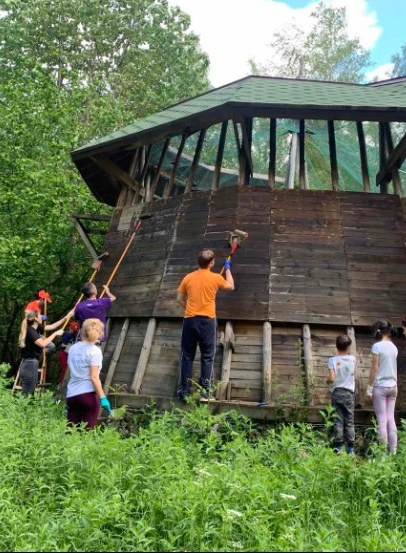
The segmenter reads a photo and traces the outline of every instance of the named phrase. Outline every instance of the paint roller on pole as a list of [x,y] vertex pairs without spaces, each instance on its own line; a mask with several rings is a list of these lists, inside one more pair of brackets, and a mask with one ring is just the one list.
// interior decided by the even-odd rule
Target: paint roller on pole
[[[142,214],[138,217],[132,233],[122,253],[111,274],[105,286],[108,287],[113,279],[119,268],[121,263],[124,258],[134,239],[136,235],[140,229],[142,220],[144,220],[152,217],[152,213],[145,213],[147,214]],[[105,288],[99,296],[101,299],[105,293]]]
[[[225,261],[230,261],[232,257],[240,246],[241,242],[248,238],[248,233],[239,229],[235,229],[234,231],[226,233],[228,234],[228,236],[231,249],[229,255]],[[223,273],[225,268],[223,264],[220,274],[221,276]]]

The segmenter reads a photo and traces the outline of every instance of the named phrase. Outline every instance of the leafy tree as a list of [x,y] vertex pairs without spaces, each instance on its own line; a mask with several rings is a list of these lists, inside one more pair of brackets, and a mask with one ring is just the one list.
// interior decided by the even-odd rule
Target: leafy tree
[[2,307],[0,313],[0,359],[15,364],[18,358],[17,337],[23,307],[37,289],[44,287],[49,289],[54,300],[49,317],[53,320],[61,315],[76,301],[80,285],[91,272],[90,257],[71,223],[71,214],[79,212],[110,213],[111,209],[97,202],[79,176],[70,159],[70,152],[89,140],[112,131],[139,118],[207,88],[207,56],[200,51],[197,37],[188,31],[189,18],[177,8],[169,8],[166,1],[126,0],[0,0],[0,9],[6,13],[0,20],[0,135],[2,139],[0,154],[0,292]]
[[348,35],[346,9],[328,7],[324,2],[320,2],[311,14],[313,22],[310,32],[304,33],[293,19],[290,26],[275,33],[270,44],[273,55],[272,61],[264,65],[258,64],[253,59],[249,60],[252,72],[256,74],[268,74],[276,77],[305,78],[334,81],[351,82],[361,82],[365,75],[365,71],[370,65],[370,54],[361,45],[358,39],[351,39]]
[[398,77],[406,75],[406,43],[402,45],[400,53],[396,54],[391,57],[391,62],[394,64],[391,75],[393,77]]

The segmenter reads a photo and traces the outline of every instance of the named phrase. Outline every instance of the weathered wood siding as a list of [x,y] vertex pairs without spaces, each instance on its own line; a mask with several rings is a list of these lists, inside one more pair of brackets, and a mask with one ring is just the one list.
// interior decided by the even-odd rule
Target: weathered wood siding
[[368,326],[379,316],[385,316],[397,323],[406,313],[406,229],[403,211],[404,203],[397,196],[343,192],[288,190],[273,190],[257,187],[238,187],[234,186],[216,191],[197,192],[161,201],[116,210],[104,247],[111,255],[103,264],[96,283],[105,282],[127,243],[140,210],[152,213],[152,217],[144,221],[111,286],[118,298],[111,311],[112,317],[182,317],[182,312],[175,300],[177,286],[185,274],[196,268],[196,254],[203,247],[213,248],[218,256],[215,270],[220,271],[222,260],[230,253],[225,232],[238,228],[248,232],[249,237],[235,254],[232,267],[236,288],[234,293],[219,293],[217,305],[218,318],[226,320],[265,321],[296,323]]

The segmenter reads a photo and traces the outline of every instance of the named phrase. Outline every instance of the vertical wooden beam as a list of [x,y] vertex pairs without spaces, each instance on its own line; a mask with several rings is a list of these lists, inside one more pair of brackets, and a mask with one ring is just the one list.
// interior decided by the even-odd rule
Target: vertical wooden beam
[[268,178],[268,184],[271,189],[275,186],[276,162],[276,119],[271,117],[270,122],[269,147],[269,155]]
[[134,176],[137,163],[138,157],[140,153],[140,147],[137,147],[134,152],[130,165],[128,172],[131,177],[133,178]]
[[130,319],[126,318],[123,324],[116,347],[114,351],[107,375],[103,387],[104,393],[108,396],[109,391],[120,356],[126,339],[130,323]]
[[105,334],[107,338],[106,341],[101,344],[101,349],[104,354],[104,352],[105,350],[110,338],[110,331],[112,322],[112,318],[110,317],[108,317],[106,321],[105,330]]
[[291,139],[289,149],[288,165],[287,172],[287,176],[286,180],[285,187],[289,189],[294,189],[294,185],[296,172],[297,158],[298,134],[292,131],[291,135]]
[[242,139],[243,153],[246,161],[245,165],[244,184],[249,185],[250,180],[250,176],[254,174],[253,165],[251,154],[252,140],[253,122],[253,118],[244,118],[241,124],[242,132]]
[[302,118],[299,122],[299,177],[300,189],[304,190],[306,188],[305,165],[305,122]]
[[170,178],[165,188],[164,195],[163,194],[164,199],[168,199],[172,192],[175,180],[177,170],[181,157],[187,137],[187,135],[183,133],[181,140],[175,159],[172,170]]
[[219,140],[218,147],[217,155],[215,165],[212,186],[212,190],[217,190],[219,187],[219,180],[224,152],[225,143],[228,125],[228,121],[227,120],[222,123],[221,128]]
[[162,169],[163,162],[165,158],[170,142],[170,138],[167,138],[164,143],[162,149],[159,161],[156,170],[154,177],[151,182],[150,193],[146,201],[149,202],[153,200],[154,196],[160,176]]
[[271,385],[272,379],[272,326],[270,322],[266,321],[263,325],[263,393],[263,402],[270,405],[272,397],[272,389]]
[[217,391],[217,399],[221,400],[226,398],[227,391],[230,380],[231,364],[232,356],[232,352],[234,348],[234,341],[235,339],[233,330],[233,326],[231,322],[227,320],[225,328],[223,348],[223,355],[221,371],[221,380],[220,385]]
[[334,121],[332,120],[327,121],[328,127],[329,148],[330,160],[330,164],[331,176],[332,188],[335,192],[339,190],[339,179],[337,159],[336,141],[335,136]]
[[195,150],[194,157],[192,163],[191,168],[185,190],[185,193],[190,193],[195,180],[196,173],[199,163],[200,157],[202,150],[206,133],[206,128],[200,131],[198,139]]
[[[386,151],[387,157],[384,163],[387,163],[387,160],[394,150],[393,141],[391,130],[389,121],[383,123],[384,128],[386,144]],[[395,164],[392,170],[392,177],[394,188],[394,192],[401,197],[403,196],[402,184],[397,165]]]
[[308,400],[308,404],[311,406],[314,405],[314,369],[312,352],[311,333],[309,324],[303,324],[303,339],[304,361],[304,365],[306,377],[306,392]]
[[[379,121],[379,150],[380,166],[380,170],[384,169],[386,165],[387,155],[387,151],[385,135],[385,129],[383,123]],[[380,185],[380,192],[386,194],[388,193],[388,186],[386,181],[382,181]]]
[[[144,188],[145,191],[145,180],[149,166],[150,161],[152,152],[153,145],[151,144],[150,144],[147,150],[145,157],[144,165],[142,169],[139,181],[140,182],[140,186]],[[144,196],[145,198],[145,193]]]
[[139,395],[143,379],[148,361],[151,350],[156,328],[156,319],[152,317],[149,320],[141,352],[131,386],[131,391],[138,395]]
[[238,185],[241,186],[244,184],[245,173],[246,161],[245,157],[243,154],[242,146],[240,141],[237,121],[233,120],[233,126],[235,138],[237,152],[238,164]]
[[[355,390],[354,394],[355,398],[355,406],[360,403],[362,403],[361,389],[360,382],[360,377],[358,369],[358,365],[356,362],[355,369]],[[354,327],[350,325],[347,329],[347,335],[351,338],[352,342],[350,350],[350,353],[355,356],[356,360],[358,360],[355,333]]]
[[363,182],[363,188],[364,192],[370,192],[370,181],[368,167],[368,163],[366,146],[364,130],[362,121],[357,121],[357,132],[359,145],[361,165],[362,178]]

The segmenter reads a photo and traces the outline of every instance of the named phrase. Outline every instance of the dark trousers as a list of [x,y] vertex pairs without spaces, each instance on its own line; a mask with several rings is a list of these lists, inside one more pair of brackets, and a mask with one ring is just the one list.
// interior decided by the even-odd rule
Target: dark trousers
[[198,344],[201,354],[201,372],[199,385],[208,390],[212,384],[214,358],[216,349],[217,327],[217,322],[215,318],[199,316],[194,317],[184,318],[182,331],[181,348],[181,369],[180,380],[178,390],[178,395],[189,395],[191,390],[192,368]]
[[20,370],[21,388],[22,394],[33,394],[36,388],[38,378],[39,360],[35,359],[23,359],[20,366]]
[[355,440],[354,417],[354,410],[355,406],[354,397],[354,393],[347,389],[343,388],[335,388],[332,393],[332,405],[335,409],[333,432],[333,441],[334,445],[342,445],[344,442],[351,446],[353,445]]
[[98,397],[95,392],[89,392],[67,398],[66,402],[67,404],[67,417],[69,425],[76,425],[82,423],[82,422],[87,423],[86,430],[94,428],[97,422],[100,406]]

